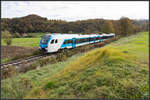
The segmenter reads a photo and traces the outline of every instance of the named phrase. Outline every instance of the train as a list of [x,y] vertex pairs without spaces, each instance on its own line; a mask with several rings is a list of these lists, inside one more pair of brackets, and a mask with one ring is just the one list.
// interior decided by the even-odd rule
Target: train
[[94,44],[92,43],[102,42],[102,41],[110,38],[115,37],[115,33],[105,34],[106,33],[102,34],[92,34],[88,35],[76,34],[64,34],[58,33],[54,33],[52,34],[46,34],[43,36],[42,37],[40,41],[40,45],[39,50],[42,51],[46,52],[47,53],[51,53],[60,51],[64,49],[76,48],[76,47],[88,44]]

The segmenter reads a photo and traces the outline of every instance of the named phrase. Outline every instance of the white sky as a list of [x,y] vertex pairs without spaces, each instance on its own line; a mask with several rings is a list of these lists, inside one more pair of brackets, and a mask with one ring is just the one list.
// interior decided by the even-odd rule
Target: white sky
[[124,16],[133,19],[149,19],[149,2],[147,1],[2,1],[2,6],[1,10],[2,10],[1,14],[2,18],[9,18],[20,17],[25,16],[31,14],[36,14],[49,19],[59,19],[69,21],[82,20],[98,18],[111,19],[119,19]]

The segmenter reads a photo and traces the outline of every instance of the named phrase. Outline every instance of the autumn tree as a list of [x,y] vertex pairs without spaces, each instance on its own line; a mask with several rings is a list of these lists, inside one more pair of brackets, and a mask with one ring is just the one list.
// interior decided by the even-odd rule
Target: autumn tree
[[133,26],[130,19],[126,17],[123,17],[120,19],[121,31],[122,36],[127,36],[132,34],[133,32]]
[[147,20],[131,20],[128,18],[126,18],[124,17],[119,20],[112,20],[98,19],[94,19],[80,20],[76,21],[68,22],[64,20],[49,20],[46,18],[33,14],[30,15],[18,18],[10,18],[12,19],[6,18],[2,18],[1,23],[2,28],[1,26],[2,31],[7,30],[13,34],[11,35],[15,35],[16,32],[20,34],[21,35],[23,35],[23,33],[39,32],[43,32],[60,33],[67,33],[70,31],[72,31],[74,33],[85,33],[83,34],[92,33],[100,33],[98,32],[110,33],[112,32],[120,36],[128,36],[128,35],[142,31],[148,31],[149,23],[149,21]]
[[113,25],[111,21],[105,21],[103,25],[102,26],[102,32],[107,33],[114,33],[114,30]]

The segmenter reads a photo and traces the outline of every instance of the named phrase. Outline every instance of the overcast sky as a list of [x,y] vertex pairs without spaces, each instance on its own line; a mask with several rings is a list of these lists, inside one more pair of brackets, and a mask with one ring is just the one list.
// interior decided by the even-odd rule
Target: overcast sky
[[82,20],[98,18],[111,19],[119,19],[124,16],[133,19],[149,19],[149,6],[148,1],[110,1],[68,1],[70,2],[66,1],[2,1],[2,6],[1,11],[2,9],[1,16],[3,18],[9,18],[20,17],[25,16],[31,14],[36,14],[49,19],[59,19],[69,21]]

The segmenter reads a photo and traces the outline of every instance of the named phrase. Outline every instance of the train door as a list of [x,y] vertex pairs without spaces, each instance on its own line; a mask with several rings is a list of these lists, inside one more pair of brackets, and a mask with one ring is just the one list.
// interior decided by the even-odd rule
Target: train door
[[56,52],[57,51],[59,46],[58,45],[58,39],[52,39],[49,44],[48,48],[48,52]]
[[76,39],[75,38],[71,39],[73,40],[72,43],[72,48],[75,48],[76,44]]

